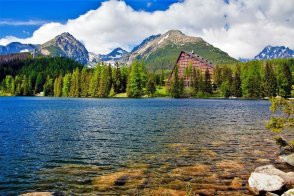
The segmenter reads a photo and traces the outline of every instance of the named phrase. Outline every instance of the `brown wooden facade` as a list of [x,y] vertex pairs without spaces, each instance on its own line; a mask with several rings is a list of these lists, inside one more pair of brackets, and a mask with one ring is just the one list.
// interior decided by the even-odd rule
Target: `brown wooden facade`
[[[201,70],[204,75],[205,72],[207,68],[212,76],[213,72],[213,67],[214,65],[206,59],[198,55],[193,53],[194,52],[189,53],[184,51],[181,51],[177,60],[175,66],[178,65],[178,74],[179,78],[183,78],[184,80],[184,86],[187,87],[191,86],[192,84],[192,78],[190,77],[185,76],[185,71],[190,65],[192,66],[192,70],[195,68]],[[174,74],[173,74],[175,67],[174,67],[168,79],[168,84],[171,84],[171,81]]]

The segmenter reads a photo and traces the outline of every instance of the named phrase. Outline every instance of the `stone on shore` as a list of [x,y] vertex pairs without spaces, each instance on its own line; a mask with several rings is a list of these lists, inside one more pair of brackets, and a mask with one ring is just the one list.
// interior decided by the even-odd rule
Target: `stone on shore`
[[291,189],[287,191],[283,194],[281,195],[284,196],[294,196],[294,189]]
[[249,186],[253,193],[258,194],[259,194],[260,191],[270,191],[268,192],[280,190],[285,184],[285,181],[280,177],[276,175],[272,175],[265,173],[261,173],[253,172],[248,180]]
[[251,189],[253,193],[258,194],[259,194],[259,191],[270,191],[268,192],[281,190],[284,185],[290,185],[294,184],[294,172],[290,172],[286,173],[276,168],[272,165],[265,165],[267,166],[262,166],[255,169],[255,170],[251,175],[248,181],[250,189]]

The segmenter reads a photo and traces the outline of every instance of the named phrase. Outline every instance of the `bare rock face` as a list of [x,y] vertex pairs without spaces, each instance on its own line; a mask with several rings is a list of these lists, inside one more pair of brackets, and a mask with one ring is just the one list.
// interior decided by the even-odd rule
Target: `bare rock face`
[[280,190],[285,184],[290,185],[294,184],[294,172],[290,172],[286,173],[276,168],[272,165],[265,165],[267,166],[262,166],[255,169],[255,170],[251,175],[248,181],[250,189],[256,194],[257,194],[261,191],[270,191],[268,192]]
[[40,50],[42,54],[48,56],[46,55],[61,57],[59,56],[71,58],[72,59],[83,64],[87,63],[89,59],[89,55],[87,50],[83,44],[74,38],[71,34],[67,33],[61,33],[63,34],[57,36],[53,39],[45,43],[40,46]]

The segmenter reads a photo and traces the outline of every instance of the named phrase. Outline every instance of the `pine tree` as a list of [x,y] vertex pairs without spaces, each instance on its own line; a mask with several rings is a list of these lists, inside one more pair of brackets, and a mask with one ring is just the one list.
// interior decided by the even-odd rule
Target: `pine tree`
[[101,73],[101,77],[99,89],[99,97],[107,97],[109,94],[111,87],[111,79],[109,70],[108,66],[103,66],[102,69]]
[[136,61],[132,64],[131,69],[131,71],[128,79],[127,88],[127,93],[128,97],[133,97],[137,98],[142,96],[143,94],[143,86],[142,75],[141,71],[142,71],[140,63],[137,61]]
[[88,96],[89,86],[89,77],[87,71],[87,69],[85,68],[83,68],[81,73],[80,82],[80,96],[82,97],[86,97]]
[[50,78],[49,74],[46,79],[46,81],[43,87],[43,91],[45,96],[52,96],[54,95],[53,88],[54,87],[53,80],[54,79]]
[[227,81],[225,81],[221,84],[220,89],[222,93],[223,96],[227,98],[231,95],[230,86],[229,81],[225,80]]
[[113,71],[113,85],[114,93],[117,94],[122,92],[122,82],[121,71],[119,67],[118,68],[118,64],[116,64],[116,68]]
[[43,90],[44,80],[44,79],[41,73],[38,73],[35,83],[34,92],[35,94],[39,93]]
[[264,84],[264,92],[265,96],[270,97],[275,97],[277,92],[277,80],[275,75],[274,70],[271,64],[267,62],[265,66]]
[[66,73],[64,77],[63,78],[62,95],[64,97],[68,97],[69,95],[70,89],[71,79],[71,75],[69,72],[67,75]]
[[165,85],[164,81],[165,77],[164,75],[164,71],[162,68],[160,78],[160,85],[163,86]]
[[154,77],[154,75],[150,74],[148,78],[148,80],[146,86],[146,91],[148,95],[149,96],[153,97],[156,91],[156,85]]
[[281,67],[283,68],[280,68],[278,77],[279,85],[279,95],[283,97],[287,98],[291,96],[292,78],[292,77],[289,64],[285,64]]
[[214,82],[218,88],[222,83],[223,81],[222,72],[222,68],[218,65],[216,65],[213,70],[213,78]]
[[76,68],[72,74],[71,81],[69,96],[74,97],[79,97],[80,95],[80,75],[79,68]]
[[62,84],[63,78],[61,75],[55,79],[54,82],[54,96],[56,97],[60,97],[62,94]]
[[29,94],[29,81],[26,75],[24,75],[21,85],[22,93],[23,96],[28,96]]
[[4,88],[6,89],[4,89],[6,93],[8,93],[12,95],[15,93],[15,86],[14,79],[11,75],[7,75],[5,78],[5,82],[4,80],[5,85]]
[[206,69],[204,77],[204,82],[205,88],[204,86],[205,90],[204,92],[211,94],[212,92],[211,78],[210,73],[208,69]]
[[254,62],[251,63],[247,66],[243,68],[247,71],[243,74],[242,88],[242,92],[245,97],[252,98],[260,98],[262,95],[262,83],[260,71],[260,66],[258,63]]
[[241,70],[240,66],[237,66],[236,71],[234,76],[232,85],[231,94],[236,97],[242,97],[242,88],[241,84],[242,86],[241,77]]
[[98,97],[99,95],[99,91],[100,75],[101,70],[100,72],[101,65],[97,65],[94,70],[93,76],[91,78],[89,89],[89,95],[92,97]]
[[170,92],[172,97],[177,98],[181,98],[179,97],[183,96],[183,88],[184,84],[183,83],[183,79],[180,81],[178,73],[178,65],[176,65],[174,71],[173,75],[172,76],[171,87]]

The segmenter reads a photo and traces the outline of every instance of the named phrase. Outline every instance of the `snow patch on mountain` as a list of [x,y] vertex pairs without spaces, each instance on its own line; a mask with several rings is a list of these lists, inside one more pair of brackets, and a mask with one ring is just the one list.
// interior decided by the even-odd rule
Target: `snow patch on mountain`
[[270,46],[266,46],[258,55],[254,57],[254,60],[263,60],[268,59],[285,58],[290,58],[294,57],[294,51],[287,47],[283,46],[272,46],[268,45]]

